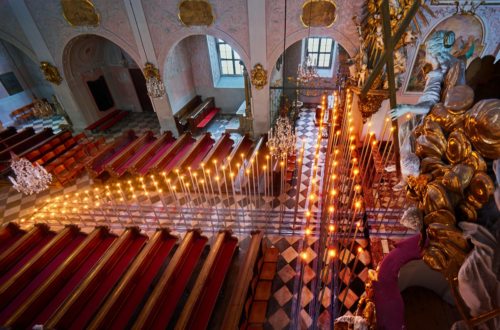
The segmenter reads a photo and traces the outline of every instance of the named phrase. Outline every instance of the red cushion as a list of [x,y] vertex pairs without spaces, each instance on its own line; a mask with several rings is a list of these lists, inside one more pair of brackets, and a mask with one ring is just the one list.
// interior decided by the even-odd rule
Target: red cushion
[[210,109],[206,116],[197,126],[197,128],[202,128],[206,126],[215,116],[220,110],[220,108],[214,108]]

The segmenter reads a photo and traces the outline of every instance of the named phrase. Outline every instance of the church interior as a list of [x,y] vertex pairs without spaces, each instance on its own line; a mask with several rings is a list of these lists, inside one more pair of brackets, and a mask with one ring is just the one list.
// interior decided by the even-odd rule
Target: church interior
[[0,0],[0,328],[4,329],[420,329],[500,329],[500,2],[496,0],[49,0]]

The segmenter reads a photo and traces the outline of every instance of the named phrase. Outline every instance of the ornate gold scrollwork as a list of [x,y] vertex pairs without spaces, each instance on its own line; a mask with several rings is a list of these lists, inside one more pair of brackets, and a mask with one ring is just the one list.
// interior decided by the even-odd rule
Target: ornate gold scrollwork
[[305,27],[331,27],[334,23],[336,19],[336,4],[331,0],[309,0],[304,3],[302,10],[301,21]]
[[147,64],[146,62],[144,69],[143,68],[144,75],[146,79],[150,78],[154,78],[161,79],[158,68],[155,67],[154,64],[148,62]]
[[93,26],[95,27],[99,25],[100,21],[100,17],[92,1],[88,0],[61,0],[61,4],[64,18],[71,26]]
[[[389,97],[389,90],[380,90],[370,89],[365,97],[360,97],[358,104],[363,120],[363,124],[375,113],[380,109],[383,100]],[[353,92],[359,96],[361,93],[361,89],[357,87],[350,87],[353,91]]]
[[263,88],[267,83],[267,72],[260,63],[257,63],[251,71],[251,81],[255,88],[259,90]]
[[215,20],[215,17],[213,13],[211,4],[206,0],[182,0],[179,4],[179,11],[178,15],[180,22],[186,26],[209,26],[213,24]]
[[63,80],[57,68],[48,62],[44,61],[40,63],[40,68],[46,80],[57,85],[59,85],[62,81]]

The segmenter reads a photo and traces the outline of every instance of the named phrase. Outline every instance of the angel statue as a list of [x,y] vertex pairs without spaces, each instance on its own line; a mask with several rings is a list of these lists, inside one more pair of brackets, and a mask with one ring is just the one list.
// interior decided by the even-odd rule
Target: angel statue
[[[390,116],[394,120],[407,113],[414,113],[416,116],[399,126],[399,140],[401,160],[401,169],[403,180],[396,188],[401,189],[409,175],[418,175],[419,165],[418,157],[414,153],[414,138],[412,135],[413,128],[417,126],[422,119],[441,98],[448,88],[458,85],[465,84],[465,62],[454,57],[451,53],[451,48],[455,41],[455,36],[454,32],[440,30],[435,32],[425,44],[426,50],[426,64],[424,68],[426,72],[426,81],[423,94],[419,99],[417,104],[400,104],[390,111]],[[454,76],[451,80],[453,86],[446,86],[443,92],[442,84],[448,72],[453,67]]]

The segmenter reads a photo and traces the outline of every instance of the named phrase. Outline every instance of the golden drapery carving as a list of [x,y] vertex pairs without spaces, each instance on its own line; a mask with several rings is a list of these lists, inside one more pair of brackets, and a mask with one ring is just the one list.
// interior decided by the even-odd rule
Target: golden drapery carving
[[251,71],[251,81],[255,88],[259,90],[263,88],[267,83],[267,72],[260,63],[257,63]]
[[[360,97],[358,103],[359,107],[364,123],[375,113],[379,110],[383,101],[384,100],[389,98],[389,90],[380,90],[370,89],[365,97]],[[353,92],[359,96],[361,93],[361,89],[357,87],[350,87],[353,91]]]
[[63,80],[57,68],[48,62],[44,61],[40,63],[40,68],[46,80],[57,85],[59,85],[62,81]]

